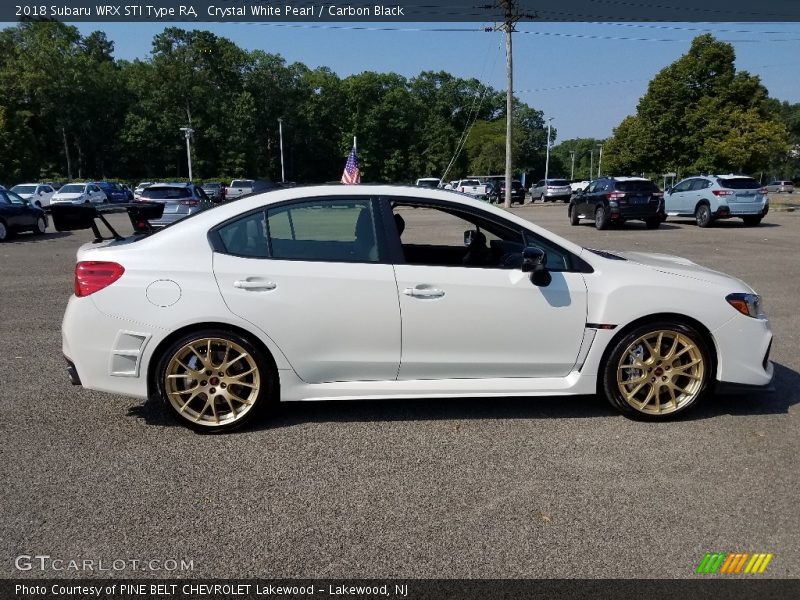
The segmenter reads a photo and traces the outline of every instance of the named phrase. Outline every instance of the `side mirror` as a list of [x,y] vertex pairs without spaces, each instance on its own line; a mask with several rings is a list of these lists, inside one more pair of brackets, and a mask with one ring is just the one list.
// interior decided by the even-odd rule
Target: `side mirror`
[[521,269],[524,272],[534,273],[546,270],[546,261],[547,259],[546,252],[540,248],[536,247],[528,247],[523,250]]

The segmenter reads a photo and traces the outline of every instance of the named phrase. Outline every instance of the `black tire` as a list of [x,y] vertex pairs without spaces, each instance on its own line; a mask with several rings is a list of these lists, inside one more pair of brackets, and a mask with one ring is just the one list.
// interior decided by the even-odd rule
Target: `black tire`
[[648,229],[658,229],[662,223],[662,219],[658,218],[651,218],[645,220],[645,224]]
[[[155,369],[155,389],[166,410],[177,422],[199,432],[208,433],[222,433],[243,427],[255,420],[278,401],[278,375],[271,357],[248,339],[231,331],[220,329],[208,329],[187,334],[177,339],[162,352]],[[181,382],[189,379],[189,386],[194,382],[205,390],[197,394],[190,394],[191,390],[184,392],[176,382],[170,385],[179,387],[178,391],[170,393],[167,382],[168,369],[173,366],[173,358],[192,369],[182,371],[192,375],[172,380]],[[210,365],[213,370],[204,370],[206,364],[199,355],[191,353],[188,359],[180,360],[189,344],[197,343],[201,354],[208,339],[214,340]],[[222,350],[226,343],[235,345],[234,351],[246,353],[247,357],[228,364],[226,369],[219,371],[231,355],[226,352],[220,360]],[[216,423],[203,419],[209,407],[213,413],[208,416],[217,418],[218,413],[225,413],[228,417]],[[248,399],[236,400],[237,395],[249,394]],[[215,395],[213,402],[209,402],[210,394],[226,394],[226,396]],[[176,404],[186,401],[186,405],[180,411]],[[192,418],[192,413],[197,413],[202,404],[198,418]],[[171,395],[176,397],[175,403],[170,399]],[[233,395],[233,402],[225,399]]]
[[695,213],[695,218],[696,222],[699,227],[703,228],[710,227],[713,222],[713,218],[710,209],[709,205],[705,204],[701,204],[696,207]]
[[[617,340],[607,357],[598,386],[610,403],[626,417],[643,420],[665,420],[684,413],[696,406],[712,387],[714,368],[713,357],[703,336],[694,328],[682,323],[663,321],[656,321],[633,327]],[[643,344],[639,346],[642,352],[642,369],[631,362],[631,347],[638,341],[649,336],[656,354],[650,354]],[[674,374],[679,368],[682,374],[696,368],[699,364],[693,364],[699,358],[700,376],[695,369],[692,375]],[[668,332],[680,341],[673,347]],[[627,389],[633,400],[628,401],[622,390]],[[687,396],[675,392],[675,387],[687,392]],[[671,361],[665,354],[671,351],[675,356]],[[685,341],[694,348],[687,352]],[[661,347],[656,349],[659,339],[663,339]],[[623,378],[630,377],[630,383],[625,383]],[[657,337],[663,332],[664,338]],[[618,378],[617,373],[625,373]]]
[[604,206],[600,204],[597,208],[595,212],[595,225],[596,229],[601,230],[607,229],[610,223],[610,216]]
[[34,235],[41,235],[45,234],[46,230],[46,221],[44,217],[41,216],[37,218],[36,224],[32,230]]
[[10,233],[4,221],[0,220],[0,243],[5,241],[9,238]]
[[764,216],[758,215],[750,215],[742,217],[745,226],[751,227],[752,226],[758,226],[761,222]]
[[541,194],[540,196],[540,200],[543,204],[544,203],[547,201],[544,194]]
[[568,209],[568,213],[570,224],[573,226],[577,226],[580,222],[580,218],[577,210],[574,205],[570,205]]

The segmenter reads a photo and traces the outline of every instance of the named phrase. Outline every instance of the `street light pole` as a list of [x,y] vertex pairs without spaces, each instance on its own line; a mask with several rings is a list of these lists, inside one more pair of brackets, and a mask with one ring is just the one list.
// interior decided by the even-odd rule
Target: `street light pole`
[[550,145],[551,123],[554,117],[549,117],[547,125],[547,142],[546,155],[545,178],[545,185],[547,185],[547,181],[549,178],[549,165]]
[[574,181],[575,160],[576,152],[571,150],[570,154],[571,158],[571,175],[570,179]]
[[280,151],[281,163],[281,179],[284,184],[285,182],[284,157],[283,147],[282,126],[282,118],[278,118],[279,128]]
[[191,127],[183,127],[179,129],[184,132],[186,141],[187,155],[188,167],[189,179],[190,183],[193,179],[192,167],[191,150],[191,138],[194,131]]
[[599,147],[598,173],[598,178],[600,178],[601,174],[602,155],[603,151],[603,147],[601,144]]
[[593,157],[594,149],[590,150],[590,174],[589,178],[591,181],[594,177],[593,164]]

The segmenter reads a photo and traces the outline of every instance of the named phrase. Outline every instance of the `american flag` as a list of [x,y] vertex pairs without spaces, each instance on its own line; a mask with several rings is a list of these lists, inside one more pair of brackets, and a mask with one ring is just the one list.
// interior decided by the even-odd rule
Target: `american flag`
[[360,184],[360,174],[357,155],[355,146],[353,146],[346,163],[341,180],[342,184]]

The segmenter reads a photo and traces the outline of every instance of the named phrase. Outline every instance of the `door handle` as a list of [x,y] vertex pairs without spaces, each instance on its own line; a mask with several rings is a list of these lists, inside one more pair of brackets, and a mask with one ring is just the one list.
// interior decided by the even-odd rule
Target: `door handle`
[[270,281],[260,280],[252,280],[248,279],[246,280],[240,280],[234,281],[233,286],[236,288],[251,291],[268,291],[276,289],[277,285],[276,283]]
[[414,288],[405,288],[403,291],[404,294],[415,298],[430,299],[440,298],[445,295],[445,291],[435,288],[430,288],[426,287],[424,288],[416,287]]

